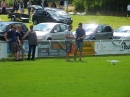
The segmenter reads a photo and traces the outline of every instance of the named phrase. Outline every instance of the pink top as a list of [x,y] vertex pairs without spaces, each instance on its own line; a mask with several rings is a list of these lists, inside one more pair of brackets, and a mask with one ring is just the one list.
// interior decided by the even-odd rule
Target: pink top
[[1,2],[1,7],[6,7],[6,2],[4,1]]

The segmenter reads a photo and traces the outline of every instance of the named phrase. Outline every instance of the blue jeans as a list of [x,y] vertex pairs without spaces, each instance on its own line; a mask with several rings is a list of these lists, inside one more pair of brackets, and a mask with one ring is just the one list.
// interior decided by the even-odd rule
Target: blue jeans
[[30,15],[31,9],[32,8],[28,8],[28,15]]
[[30,60],[31,53],[32,51],[32,58],[31,59],[34,60],[35,58],[35,53],[36,45],[29,45],[29,46],[28,59]]

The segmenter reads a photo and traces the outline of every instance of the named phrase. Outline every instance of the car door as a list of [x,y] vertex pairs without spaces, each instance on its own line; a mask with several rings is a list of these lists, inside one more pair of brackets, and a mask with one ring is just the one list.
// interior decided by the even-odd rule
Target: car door
[[[64,39],[64,32],[65,28],[63,27],[66,27],[62,24],[57,24],[54,28],[52,32],[52,36],[51,34],[52,38],[52,39],[56,40],[60,40]],[[61,28],[62,26],[62,30]]]
[[44,11],[44,15],[45,13],[44,17],[44,21],[47,22],[52,22],[51,19],[51,18],[50,14],[46,11]]
[[38,15],[38,17],[37,18],[39,23],[44,22],[45,22],[44,19],[44,15],[45,15],[43,10],[39,10]]
[[106,26],[105,32],[106,34],[105,38],[106,36],[106,39],[112,39],[113,35],[113,30],[110,26]]
[[99,40],[103,38],[102,33],[103,35],[103,26],[101,25],[100,24],[97,28],[96,32],[94,36],[95,36],[95,39]]

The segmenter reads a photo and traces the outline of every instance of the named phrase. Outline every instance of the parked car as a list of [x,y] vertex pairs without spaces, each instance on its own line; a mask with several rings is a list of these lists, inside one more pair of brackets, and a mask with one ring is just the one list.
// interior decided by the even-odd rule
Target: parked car
[[[112,39],[113,37],[113,33],[114,31],[112,27],[108,25],[104,24],[85,24],[84,23],[83,28],[85,31],[85,35],[86,35],[84,39],[89,40],[95,40],[108,39]],[[75,31],[73,33],[76,37],[76,31]]]
[[32,14],[35,10],[39,9],[43,9],[42,6],[36,5],[32,5],[31,8]]
[[36,33],[39,41],[40,40],[63,40],[64,38],[64,31],[67,29],[68,25],[67,24],[59,23],[39,23],[41,24],[37,24],[36,27],[35,25],[33,29]]
[[39,10],[36,10],[32,16],[32,21],[34,25],[39,24],[37,23],[48,22],[53,22],[60,23],[71,24],[72,22],[72,18],[68,15],[69,16],[64,16],[64,17],[59,14],[58,12],[51,10],[37,9]]
[[0,40],[6,40],[4,39],[4,35],[10,28],[11,30],[11,25],[15,25],[17,29],[18,26],[21,26],[22,27],[21,32],[22,36],[24,36],[24,35],[28,30],[28,29],[24,23],[20,22],[0,22]]
[[8,16],[8,18],[11,18],[11,21],[18,21],[29,22],[30,16],[27,14],[15,13],[9,13]]
[[113,39],[126,39],[124,40],[130,39],[130,26],[122,26],[120,27],[115,31],[113,35]]

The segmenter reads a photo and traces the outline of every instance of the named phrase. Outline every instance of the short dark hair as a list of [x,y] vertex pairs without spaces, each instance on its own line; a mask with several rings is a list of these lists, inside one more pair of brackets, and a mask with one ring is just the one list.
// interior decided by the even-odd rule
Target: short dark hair
[[82,26],[82,23],[77,24],[81,26]]
[[33,25],[30,25],[30,29],[34,28],[33,27]]
[[15,27],[12,23],[11,28],[11,29]]
[[68,28],[72,28],[74,26],[70,25],[69,24]]

